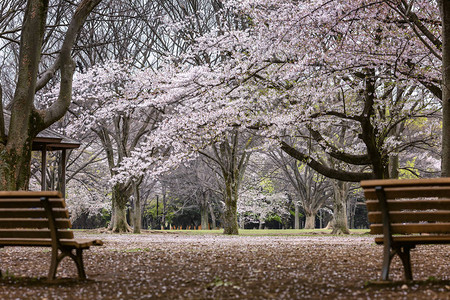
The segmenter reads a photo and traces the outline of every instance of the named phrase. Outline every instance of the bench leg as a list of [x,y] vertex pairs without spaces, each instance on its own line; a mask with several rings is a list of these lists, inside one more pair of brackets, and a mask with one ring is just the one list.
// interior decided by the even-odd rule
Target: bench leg
[[49,280],[54,280],[56,277],[57,268],[61,260],[68,256],[69,257],[75,262],[77,268],[78,274],[79,279],[86,279],[86,275],[85,273],[82,252],[83,249],[74,249],[76,250],[76,254],[72,253],[72,249],[61,249],[62,254],[58,255],[58,248],[56,251],[52,251],[52,256],[50,269],[48,277]]
[[82,249],[76,249],[76,256],[73,258],[76,264],[78,272],[79,279],[86,279],[86,275],[85,273],[83,260],[82,253]]
[[384,249],[383,265],[382,270],[381,281],[385,281],[389,280],[389,272],[390,266],[392,259],[395,255],[398,255],[402,262],[404,269],[405,280],[413,280],[411,264],[410,257],[410,250],[415,247],[396,247],[391,250],[390,248],[385,246]]
[[400,250],[397,252],[403,264],[404,268],[405,279],[408,280],[413,280],[412,273],[411,262],[410,257],[410,253],[411,247],[402,247],[402,249],[398,249]]
[[58,256],[58,249],[52,248],[51,264],[48,276],[48,280],[54,280],[56,277],[57,268],[59,264],[60,260]]
[[392,259],[395,254],[395,252],[392,252],[389,244],[385,243],[384,245],[383,258],[382,270],[381,279],[383,281],[388,281],[389,279],[389,272],[390,266]]

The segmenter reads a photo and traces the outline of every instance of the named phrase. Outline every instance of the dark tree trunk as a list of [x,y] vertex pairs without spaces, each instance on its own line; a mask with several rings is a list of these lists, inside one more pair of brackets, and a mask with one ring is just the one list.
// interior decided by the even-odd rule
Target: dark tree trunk
[[225,185],[225,201],[224,224],[224,234],[232,235],[236,235],[239,233],[238,228],[237,215],[238,183],[231,179],[226,179]]
[[440,0],[439,4],[442,26],[442,105],[443,109],[442,132],[442,153],[441,151],[442,160],[441,164],[442,176],[446,177],[450,176],[450,1],[444,0]]

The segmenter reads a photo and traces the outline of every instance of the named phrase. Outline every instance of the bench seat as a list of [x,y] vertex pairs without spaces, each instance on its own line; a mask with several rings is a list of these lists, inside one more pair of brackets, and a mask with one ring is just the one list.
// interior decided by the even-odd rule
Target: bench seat
[[[428,244],[449,244],[450,242],[450,236],[436,235],[412,235],[410,236],[393,236],[392,239],[392,243],[395,244],[397,243],[403,245],[414,245],[423,244],[421,245]],[[375,243],[379,244],[383,244],[384,242],[384,237],[376,237],[375,239]]]
[[[48,238],[49,239],[29,238],[0,238],[0,247],[9,246],[47,246],[52,247],[52,239]],[[59,239],[60,243],[62,247],[67,247],[75,249],[87,249],[92,246],[102,246],[103,244],[102,240],[79,239]]]

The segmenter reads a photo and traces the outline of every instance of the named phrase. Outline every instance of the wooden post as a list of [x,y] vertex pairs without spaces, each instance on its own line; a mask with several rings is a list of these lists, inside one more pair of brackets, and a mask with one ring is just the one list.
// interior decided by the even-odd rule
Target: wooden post
[[64,199],[65,199],[66,193],[66,168],[67,154],[67,150],[63,148],[60,161],[61,168],[61,172],[60,177],[61,175],[60,182],[60,190]]
[[47,157],[47,149],[45,143],[42,150],[41,169],[41,190],[44,191],[47,189],[46,182],[46,175]]

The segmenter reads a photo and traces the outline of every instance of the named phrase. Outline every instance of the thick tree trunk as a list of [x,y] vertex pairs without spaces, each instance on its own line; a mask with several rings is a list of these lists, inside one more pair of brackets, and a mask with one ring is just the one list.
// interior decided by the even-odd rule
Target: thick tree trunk
[[295,211],[294,216],[294,229],[300,229],[300,219],[299,214],[300,216],[299,209],[299,203],[296,201],[294,201],[294,207]]
[[224,219],[223,217],[224,223],[224,234],[235,235],[239,234],[238,228],[237,215],[237,202],[238,198],[237,183],[230,180],[226,180],[225,185],[226,183],[225,190],[225,204]]
[[305,226],[304,229],[315,229],[315,222],[316,212],[305,211],[306,218],[305,222]]
[[6,146],[0,145],[0,190],[27,190],[29,182],[30,176],[31,152],[31,141],[27,141],[21,146],[17,144],[12,146]]
[[447,177],[450,176],[450,1],[444,0],[439,0],[439,6],[442,24],[442,105],[443,109],[442,134],[442,150],[441,154],[442,158],[441,167],[443,177]]
[[341,181],[332,180],[333,184],[334,194],[333,200],[334,216],[332,224],[333,227],[332,234],[349,234],[350,232],[348,228],[347,217],[346,200],[348,192],[348,184]]
[[113,222],[112,231],[117,233],[126,232],[131,232],[131,229],[127,222],[126,215],[126,204],[130,195],[130,193],[128,190],[124,189],[117,183],[113,188],[112,198],[114,210],[113,216],[114,216]]

